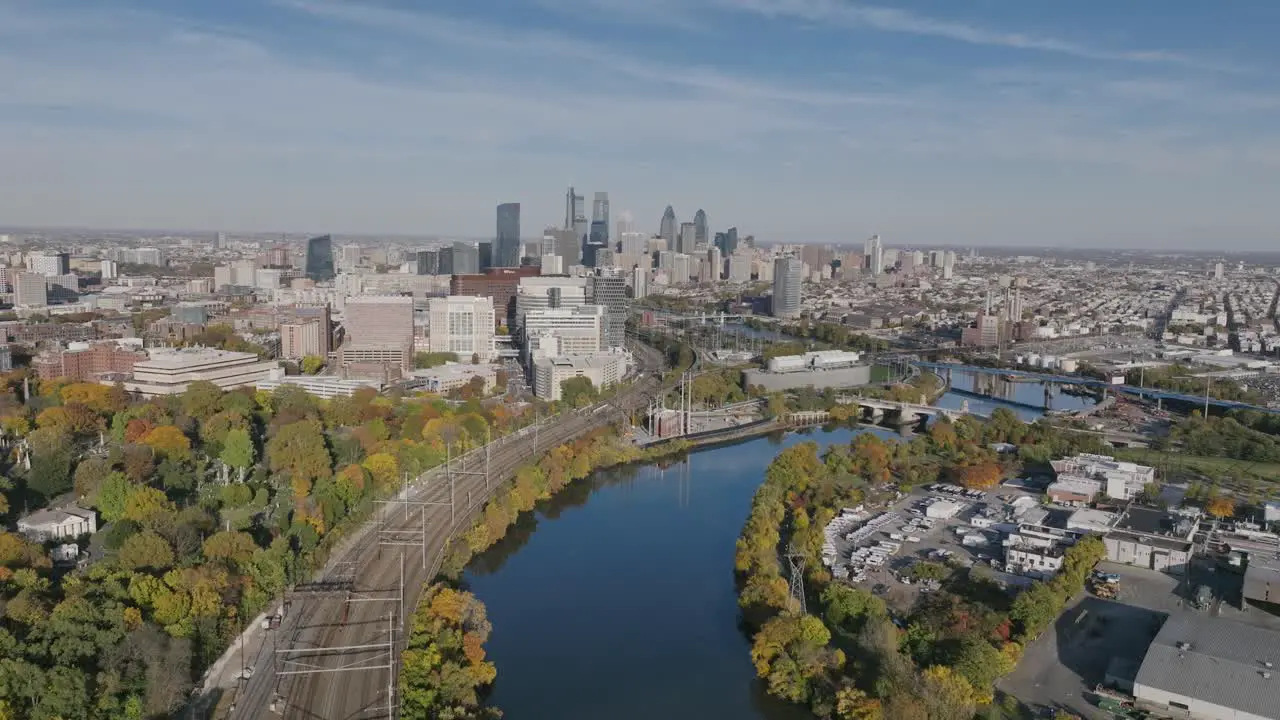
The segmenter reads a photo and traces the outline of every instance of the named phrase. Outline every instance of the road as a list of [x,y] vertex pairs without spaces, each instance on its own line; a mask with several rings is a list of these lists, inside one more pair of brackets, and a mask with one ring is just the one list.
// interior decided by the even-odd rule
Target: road
[[[473,452],[452,464],[454,510],[447,506],[451,488],[444,469],[434,470],[413,486],[408,495],[413,502],[447,503],[392,509],[382,530],[399,530],[419,543],[425,526],[425,561],[422,547],[378,547],[379,532],[371,532],[328,566],[320,581],[340,587],[348,581],[354,591],[338,590],[317,594],[295,593],[285,623],[277,630],[262,634],[255,653],[252,642],[246,656],[256,672],[242,685],[231,719],[282,717],[286,719],[345,720],[394,717],[394,666],[403,647],[399,613],[410,618],[425,583],[437,575],[447,538],[468,527],[491,493],[520,466],[557,446],[645,406],[661,385],[651,371],[609,401],[559,416],[522,435],[501,439],[490,450],[488,478],[484,477],[484,454]],[[643,366],[652,366],[654,355],[636,353]],[[355,646],[361,649],[338,652],[324,649]],[[403,571],[404,603],[398,599]],[[394,636],[395,647],[388,646],[388,636]]]

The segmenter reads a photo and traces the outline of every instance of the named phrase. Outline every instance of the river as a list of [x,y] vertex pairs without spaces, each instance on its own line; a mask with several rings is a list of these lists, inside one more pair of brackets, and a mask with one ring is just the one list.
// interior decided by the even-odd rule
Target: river
[[[800,720],[812,717],[806,710],[768,697],[754,675],[747,638],[740,627],[733,575],[734,545],[766,466],[783,447],[811,439],[825,445],[848,442],[858,432],[872,431],[891,437],[890,431],[861,428],[773,436],[697,452],[665,469],[651,464],[599,472],[522,517],[504,540],[471,562],[464,580],[485,604],[494,627],[487,649],[499,672],[491,699],[510,719],[623,720],[728,718],[734,720]],[[964,398],[948,393],[945,406],[959,407]],[[1044,396],[1035,385],[1024,392]]]

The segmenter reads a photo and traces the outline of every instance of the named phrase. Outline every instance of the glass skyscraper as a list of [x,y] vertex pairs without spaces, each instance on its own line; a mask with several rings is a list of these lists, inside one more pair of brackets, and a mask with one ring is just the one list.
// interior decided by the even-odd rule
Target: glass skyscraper
[[520,203],[504,203],[497,206],[496,221],[496,237],[493,249],[493,263],[495,267],[520,267],[521,255],[520,224]]
[[676,236],[678,229],[675,213],[672,206],[668,205],[665,210],[660,225],[659,236],[666,240],[668,249],[676,250]]
[[[695,212],[694,220],[695,234],[693,252],[705,252],[708,248],[710,237],[709,225],[707,215],[704,210],[700,209]],[[690,252],[688,249],[683,252]]]
[[792,318],[799,317],[801,309],[801,287],[803,280],[803,265],[800,259],[793,257],[785,257],[774,260],[774,272],[772,306],[773,316],[781,318]]
[[316,281],[326,281],[333,280],[335,276],[335,267],[331,235],[324,235],[308,239],[305,262],[305,273],[307,278]]

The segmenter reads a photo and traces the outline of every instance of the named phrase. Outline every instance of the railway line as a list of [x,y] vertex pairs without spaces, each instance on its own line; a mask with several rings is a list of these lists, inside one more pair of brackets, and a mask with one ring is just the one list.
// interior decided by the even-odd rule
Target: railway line
[[[230,719],[266,718],[348,720],[395,717],[398,687],[396,668],[414,607],[426,583],[438,574],[448,538],[469,527],[488,499],[523,464],[591,430],[626,417],[629,412],[644,407],[661,388],[658,378],[645,375],[610,401],[565,414],[497,442],[490,449],[486,476],[484,452],[474,451],[424,475],[401,495],[409,502],[382,507],[377,527],[366,530],[329,565],[318,581],[291,594],[289,612],[280,627],[262,640],[251,676],[243,682]],[[413,537],[414,545],[380,546],[379,537]]]

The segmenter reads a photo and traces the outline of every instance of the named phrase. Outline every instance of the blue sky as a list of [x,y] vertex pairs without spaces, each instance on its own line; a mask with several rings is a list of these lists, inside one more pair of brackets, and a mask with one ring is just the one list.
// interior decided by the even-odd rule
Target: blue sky
[[562,220],[564,187],[610,191],[614,215],[629,209],[641,230],[654,231],[668,202],[685,221],[701,206],[717,230],[733,224],[765,240],[855,242],[877,232],[891,243],[1267,249],[1280,247],[1280,53],[1273,40],[1280,4],[1272,0],[1127,2],[1080,0],[1057,3],[987,0],[871,4],[834,0],[361,0],[0,0],[0,224],[492,235],[497,202],[521,201],[526,237]]

